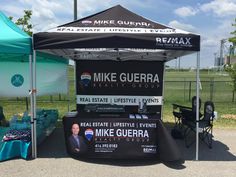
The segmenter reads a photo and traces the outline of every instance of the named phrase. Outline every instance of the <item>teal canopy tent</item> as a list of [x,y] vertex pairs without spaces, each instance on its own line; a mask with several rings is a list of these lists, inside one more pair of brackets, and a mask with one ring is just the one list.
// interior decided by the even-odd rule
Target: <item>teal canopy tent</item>
[[[30,87],[31,79],[33,73],[29,74],[29,69],[32,69],[29,58],[32,54],[32,38],[27,34],[23,31],[6,16],[0,11],[0,79],[1,85],[5,86],[0,88],[0,96],[5,97],[24,97],[29,95],[29,90],[34,90],[29,88]],[[38,88],[37,95],[41,95],[63,93],[67,93],[67,70],[68,60],[61,57],[50,54],[45,53],[37,52],[37,84]]]
[[35,154],[35,148],[36,140],[35,142],[36,135],[35,133],[36,123],[33,119],[37,116],[36,115],[34,107],[36,106],[34,102],[34,100],[36,97],[35,92],[33,91],[36,85],[33,81],[33,68],[37,67],[34,63],[34,67],[33,67],[32,58],[32,41],[31,37],[24,32],[7,17],[1,12],[0,13],[0,53],[1,57],[0,60],[7,60],[10,56],[16,58],[27,57],[29,58],[30,78],[30,83],[29,87],[31,91],[30,93],[31,115],[31,122],[32,122],[31,126],[32,148],[32,154]]
[[[4,96],[8,97],[12,96],[17,97],[30,96],[31,112],[31,120],[32,124],[31,128],[32,140],[32,156],[35,157],[36,152],[36,83],[38,89],[37,94],[42,95],[48,94],[63,93],[67,93],[67,72],[68,60],[54,55],[43,53],[38,52],[33,54],[37,57],[38,66],[37,64],[37,73],[36,70],[36,62],[37,61],[33,60],[32,39],[29,35],[24,32],[6,16],[0,11],[0,80],[1,84],[0,91],[0,96]],[[37,74],[37,84],[36,81],[36,72]]]
[[[29,95],[30,80],[29,67],[29,55],[10,54],[6,54],[0,53],[0,81],[1,85],[3,85],[0,89],[0,97],[28,97]],[[67,94],[67,72],[68,60],[66,59],[60,58],[56,56],[44,53],[37,52],[37,96],[47,95],[51,94],[50,95],[62,93]]]
[[21,55],[28,54],[28,55],[32,53],[32,40],[30,36],[24,32],[7,17],[1,12],[0,13],[0,53],[4,53],[21,54]]

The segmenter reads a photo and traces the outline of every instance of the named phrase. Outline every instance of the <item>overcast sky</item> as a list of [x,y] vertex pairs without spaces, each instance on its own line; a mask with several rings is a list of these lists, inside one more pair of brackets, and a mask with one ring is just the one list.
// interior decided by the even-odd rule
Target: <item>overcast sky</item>
[[[236,17],[236,0],[78,0],[78,18],[85,17],[115,5],[119,4],[138,14],[151,20],[177,28],[196,33],[201,35],[201,67],[209,67],[214,65],[214,53],[219,53],[220,40],[230,37],[230,32],[234,30],[234,29],[231,25]],[[33,12],[32,24],[33,23],[35,32],[43,31],[68,22],[73,21],[73,4],[74,0],[0,0],[0,10],[8,16],[12,16],[16,19],[22,17],[24,9],[31,9]],[[181,58],[181,67],[193,67],[196,65],[195,58],[196,55],[190,55]],[[167,65],[175,66],[176,62],[173,61]]]

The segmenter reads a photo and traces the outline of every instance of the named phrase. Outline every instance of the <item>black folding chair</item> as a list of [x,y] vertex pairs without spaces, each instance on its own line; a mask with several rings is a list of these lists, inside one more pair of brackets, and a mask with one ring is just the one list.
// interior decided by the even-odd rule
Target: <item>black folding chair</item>
[[[175,127],[181,129],[182,129],[184,124],[185,124],[186,121],[191,120],[196,120],[196,102],[197,98],[198,97],[194,96],[192,98],[192,107],[189,107],[176,104],[172,104],[173,106],[173,113],[175,120]],[[199,111],[201,107],[201,100],[199,97]],[[201,116],[202,116],[201,112],[200,115]]]
[[[200,119],[198,122],[199,122],[199,138],[210,148],[212,148],[212,143],[213,133],[212,135],[213,129],[214,111],[214,106],[213,102],[209,101],[206,101],[204,105],[204,114]],[[195,138],[194,140],[190,139],[191,132],[197,133],[196,132],[196,120],[190,120],[187,118],[188,114],[183,114],[183,119],[187,119],[188,120],[183,123],[185,124],[187,128],[185,129],[184,136],[186,148],[192,145],[195,141]]]

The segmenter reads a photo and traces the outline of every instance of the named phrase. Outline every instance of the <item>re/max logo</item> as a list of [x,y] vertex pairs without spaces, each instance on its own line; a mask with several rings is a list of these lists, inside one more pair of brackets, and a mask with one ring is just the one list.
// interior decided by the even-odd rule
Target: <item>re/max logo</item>
[[187,45],[191,45],[191,37],[179,37],[181,38],[177,37],[157,37],[156,39],[156,43],[159,44],[172,44]]

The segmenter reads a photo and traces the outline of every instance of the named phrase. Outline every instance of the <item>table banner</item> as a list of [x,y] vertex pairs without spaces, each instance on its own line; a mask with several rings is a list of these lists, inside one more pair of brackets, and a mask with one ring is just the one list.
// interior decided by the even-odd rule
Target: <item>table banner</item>
[[156,157],[158,148],[157,139],[157,121],[153,120],[133,119],[121,119],[123,118],[115,119],[109,119],[105,118],[99,119],[92,119],[64,118],[63,122],[64,124],[64,129],[67,148],[68,153],[78,157],[86,155],[86,157],[119,158],[135,158]]

